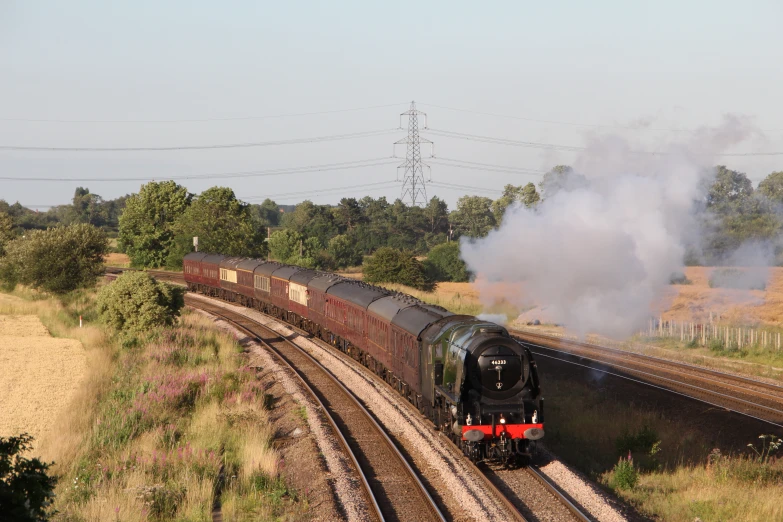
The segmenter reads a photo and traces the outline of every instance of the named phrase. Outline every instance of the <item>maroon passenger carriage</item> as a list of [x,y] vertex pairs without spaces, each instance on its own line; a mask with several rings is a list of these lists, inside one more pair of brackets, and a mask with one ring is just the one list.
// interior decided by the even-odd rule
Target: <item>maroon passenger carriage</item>
[[468,316],[455,315],[442,308],[424,303],[414,298],[333,274],[262,260],[192,253],[184,258],[184,276],[190,290],[242,304],[288,322],[331,344],[369,368],[397,390],[461,446],[472,460],[497,459],[507,462],[525,459],[530,453],[530,443],[543,437],[543,403],[535,364],[529,350],[512,339],[504,327]]

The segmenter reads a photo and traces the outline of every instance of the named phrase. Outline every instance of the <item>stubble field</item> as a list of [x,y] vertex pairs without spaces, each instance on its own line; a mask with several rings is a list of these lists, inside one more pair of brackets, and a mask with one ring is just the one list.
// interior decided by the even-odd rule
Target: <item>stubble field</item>
[[[0,310],[0,398],[0,436],[10,436],[25,432],[31,434],[37,442],[49,434],[58,416],[68,407],[85,373],[87,364],[85,350],[78,340],[52,337],[36,315],[5,314]],[[0,304],[13,306],[15,299],[4,295]]]

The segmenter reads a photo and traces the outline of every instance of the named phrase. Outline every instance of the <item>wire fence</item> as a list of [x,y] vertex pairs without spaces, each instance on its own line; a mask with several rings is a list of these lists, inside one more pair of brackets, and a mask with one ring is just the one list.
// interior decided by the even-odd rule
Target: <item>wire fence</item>
[[648,328],[639,331],[634,338],[621,341],[591,334],[580,336],[567,332],[552,332],[520,325],[515,327],[516,330],[548,335],[554,337],[621,349],[642,349],[647,342],[665,339],[671,339],[686,343],[694,343],[700,346],[708,346],[714,349],[739,350],[752,348],[779,351],[783,348],[783,335],[778,331],[742,326],[731,326],[720,323],[720,316],[710,314],[710,322],[703,323],[665,320],[661,317],[649,319]]
[[640,337],[678,339],[682,342],[694,342],[702,346],[712,346],[716,344],[726,349],[746,349],[752,347],[777,350],[781,350],[781,332],[749,327],[739,327],[720,324],[720,316],[717,316],[717,321],[713,321],[713,315],[709,323],[703,323],[663,320],[650,318],[648,330],[639,332]]

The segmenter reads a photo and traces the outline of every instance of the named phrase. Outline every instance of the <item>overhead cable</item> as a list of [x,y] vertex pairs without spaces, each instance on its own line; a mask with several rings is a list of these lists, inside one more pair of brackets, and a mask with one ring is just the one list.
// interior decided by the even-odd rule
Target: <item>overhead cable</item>
[[[534,142],[515,140],[478,135],[428,128],[426,132],[443,137],[512,146],[576,152],[587,150],[587,147]],[[728,153],[717,153],[711,155],[718,157],[737,157],[760,156],[776,156],[783,155],[783,152],[769,151],[764,152]],[[629,150],[628,152],[634,154],[667,156],[672,154],[667,152],[635,150]]]
[[398,132],[398,129],[387,129],[383,130],[367,131],[353,133],[273,141],[210,145],[187,145],[163,147],[72,147],[18,146],[0,145],[0,150],[43,152],[121,152],[154,151],[194,150],[217,149],[228,149],[273,146],[342,140],[378,136]]
[[398,103],[396,104],[390,104],[323,111],[256,116],[233,117],[217,118],[209,118],[160,120],[83,120],[49,119],[13,118],[0,118],[0,121],[25,122],[48,123],[94,123],[98,124],[107,123],[137,124],[156,123],[183,123],[206,122],[240,121],[249,120],[258,120],[319,115],[342,113],[405,105],[405,103]]
[[[418,103],[420,105],[458,112],[489,116],[497,117],[507,119],[568,126],[595,128],[616,128],[637,131],[658,131],[673,132],[694,133],[700,129],[663,128],[653,127],[647,127],[643,125],[594,124],[559,121],[555,120],[540,119],[504,114],[458,108],[426,103]],[[783,129],[759,129],[768,132],[778,132],[783,131]]]
[[193,179],[217,179],[234,178],[261,177],[324,171],[349,169],[394,164],[398,162],[392,158],[388,157],[328,164],[286,168],[265,170],[202,174],[174,176],[159,176],[116,178],[68,178],[36,177],[14,177],[0,176],[0,180],[26,181],[79,182],[118,182],[141,181],[167,181]]
[[585,147],[581,147],[534,142],[514,140],[462,133],[437,129],[427,128],[425,132],[441,136],[467,140],[472,141],[484,142],[523,147],[537,148],[555,150],[576,151],[585,150]]

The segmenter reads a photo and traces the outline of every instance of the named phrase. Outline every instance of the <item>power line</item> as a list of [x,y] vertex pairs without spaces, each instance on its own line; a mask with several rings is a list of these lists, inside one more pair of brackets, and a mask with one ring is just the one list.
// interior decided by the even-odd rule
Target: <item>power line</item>
[[255,171],[248,171],[176,176],[161,176],[118,178],[74,178],[24,177],[10,177],[0,176],[0,180],[27,181],[90,182],[114,182],[147,181],[155,180],[162,181],[169,181],[191,179],[218,179],[273,176],[282,175],[358,168],[392,164],[396,162],[392,157],[378,158],[337,163]]
[[162,120],[75,120],[53,119],[6,118],[0,118],[0,121],[25,122],[48,123],[113,123],[134,124],[157,123],[183,123],[206,122],[236,121],[274,119],[289,117],[296,117],[331,114],[360,111],[404,105],[404,103],[397,103],[395,104],[390,104],[323,111],[256,116],[217,118],[184,119]]
[[274,141],[211,145],[190,145],[163,147],[52,147],[32,146],[34,147],[0,145],[0,150],[43,152],[49,151],[58,152],[118,152],[151,151],[195,150],[216,149],[227,149],[271,146],[333,141],[378,136],[395,132],[399,129],[386,129],[384,130],[366,131],[354,133]]
[[[443,137],[512,146],[576,152],[587,150],[587,147],[534,142],[515,140],[478,135],[428,128],[426,132]],[[718,157],[738,157],[761,156],[776,156],[783,155],[783,152],[771,151],[767,152],[727,153],[717,153],[711,155]],[[663,156],[672,154],[665,152],[633,150],[627,151],[634,154],[653,155],[659,155]]]
[[432,185],[437,186],[443,188],[455,190],[466,190],[478,192],[490,193],[495,194],[499,194],[503,192],[502,190],[494,189],[490,189],[485,187],[481,187],[469,186],[451,183],[439,182],[431,182]]
[[[663,128],[611,124],[596,124],[568,122],[553,120],[539,119],[474,110],[464,109],[425,103],[420,103],[420,105],[458,112],[489,116],[497,117],[507,119],[568,126],[595,128],[615,128],[638,131],[657,131],[695,133],[698,129]],[[783,131],[783,129],[759,129],[768,132],[778,132]]]
[[513,146],[536,148],[555,150],[576,151],[585,150],[585,147],[580,147],[534,142],[514,140],[462,133],[436,129],[427,128],[426,132],[445,137],[498,144]]
[[430,162],[447,166],[472,170],[497,172],[506,173],[516,173],[526,175],[539,175],[545,173],[546,171],[538,169],[522,168],[490,164],[457,159],[445,158],[437,156],[431,159]]

